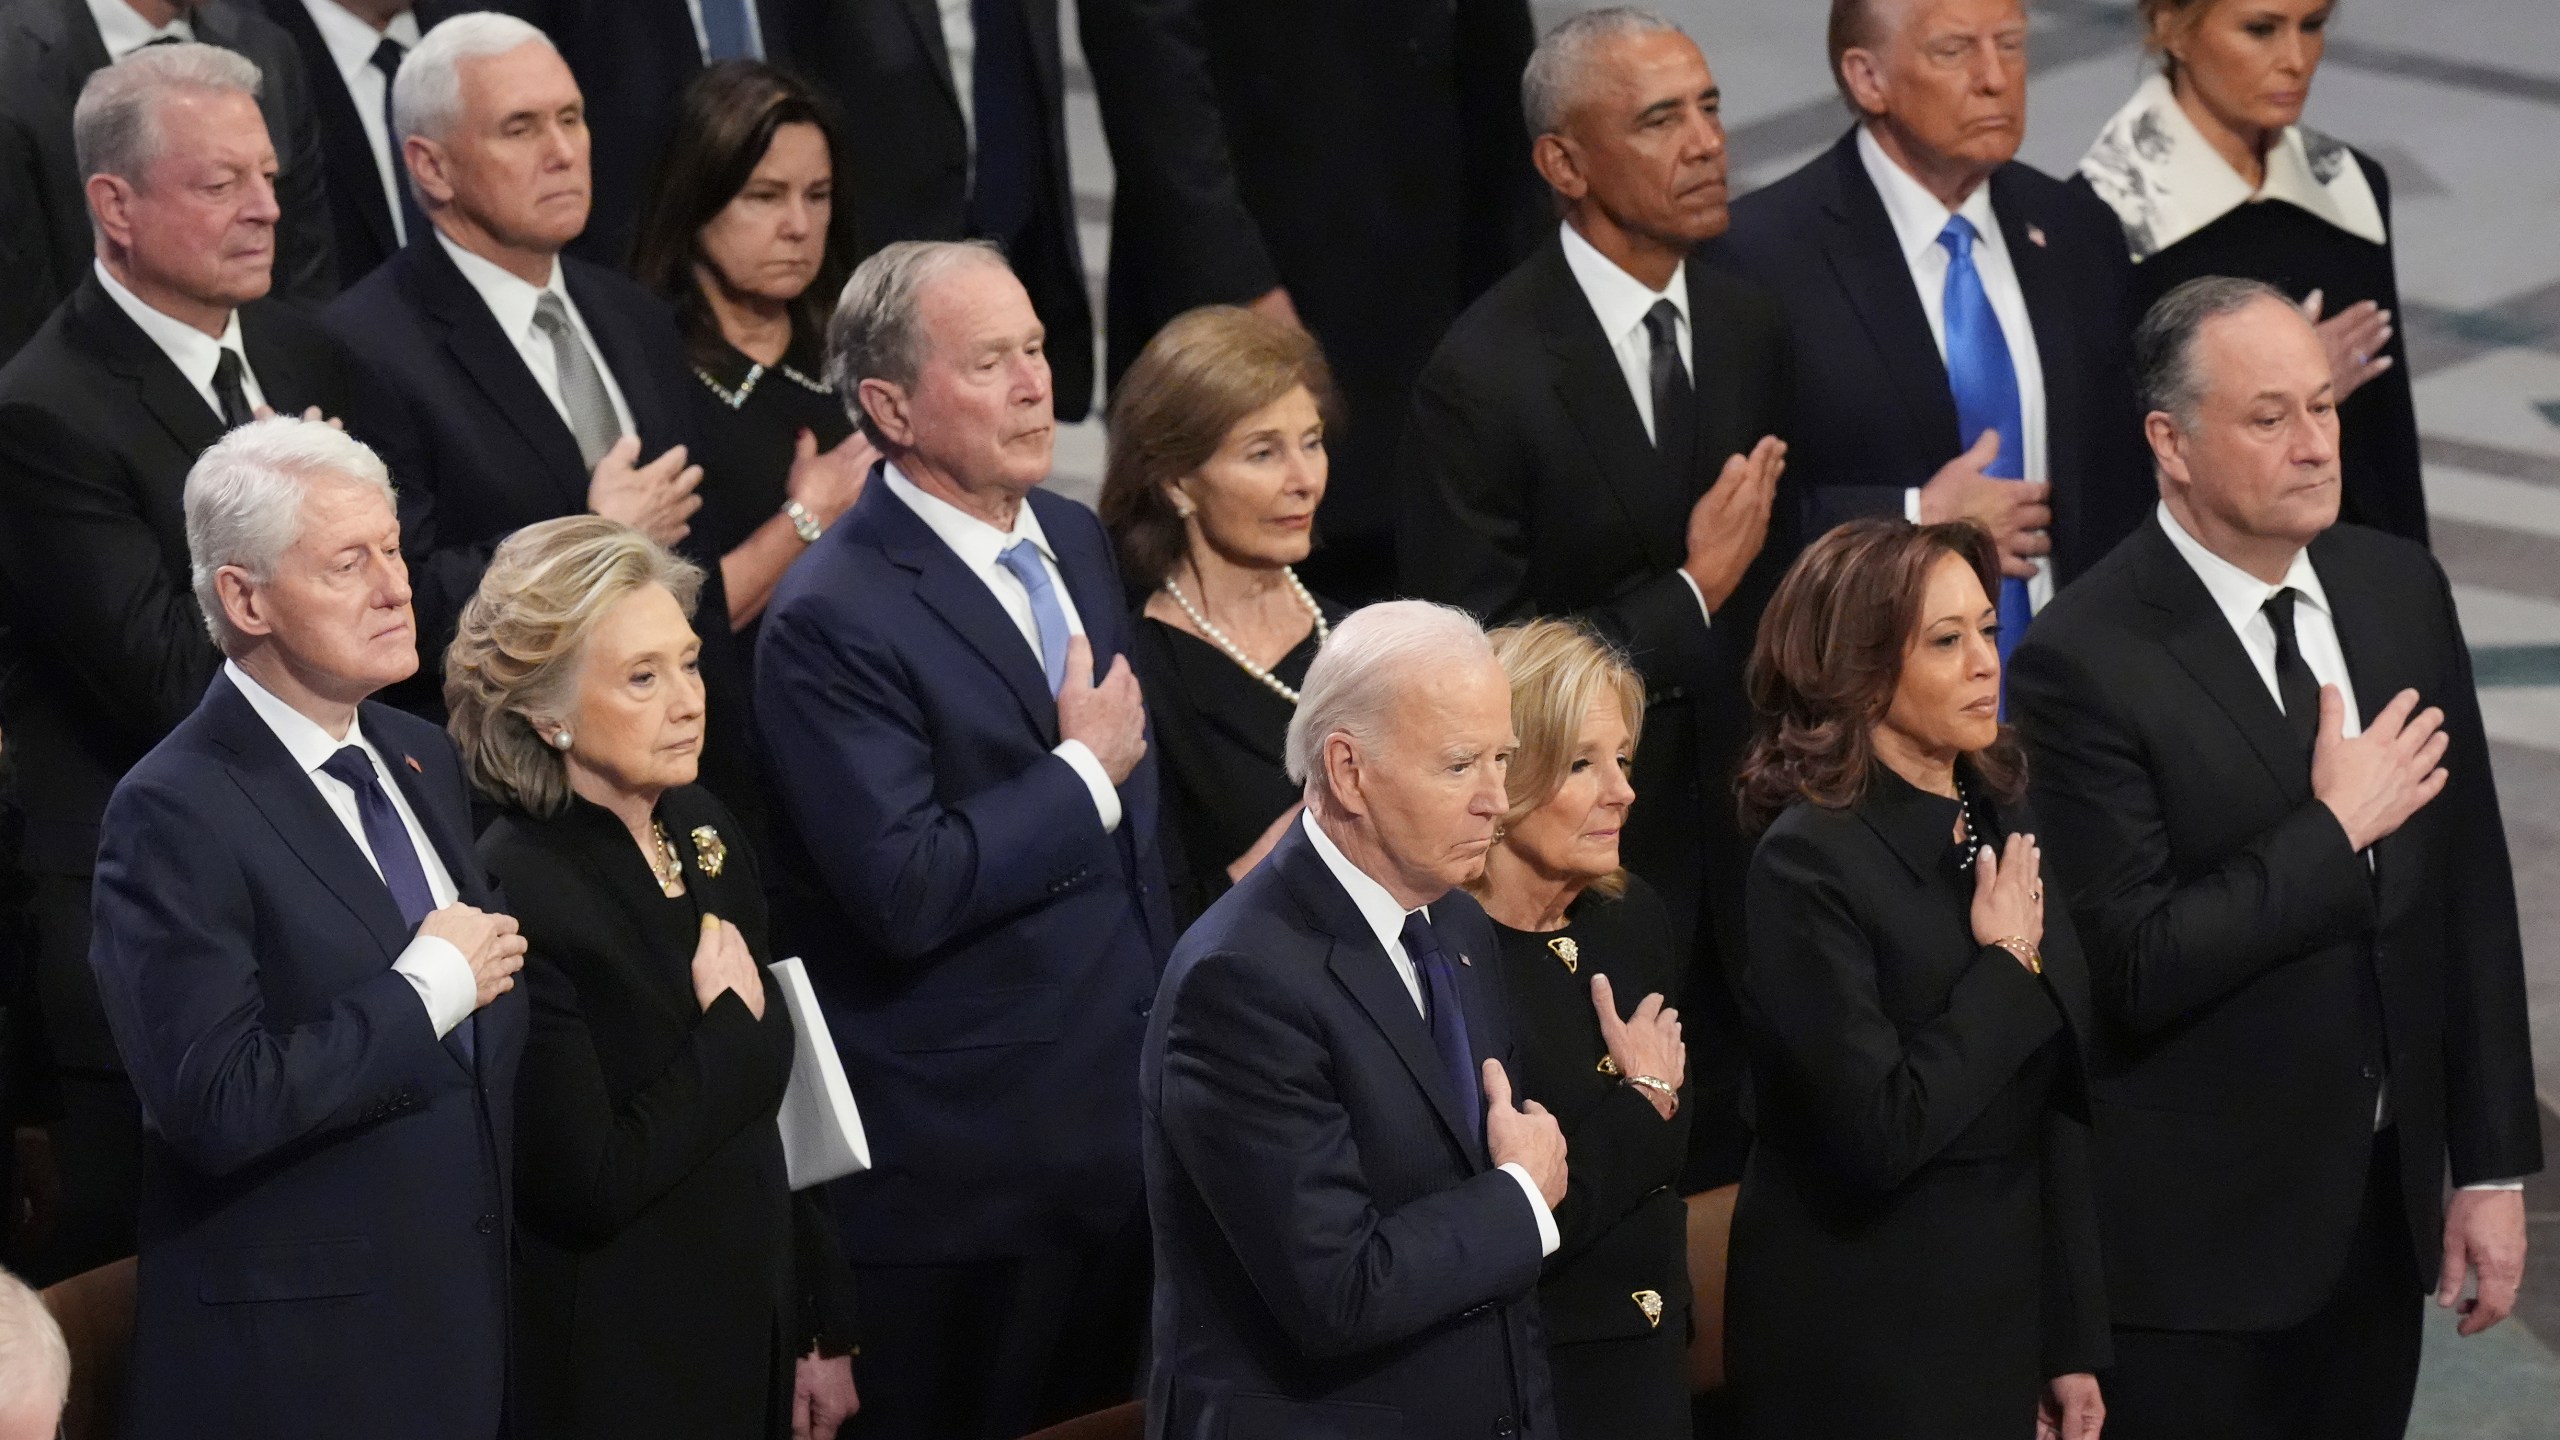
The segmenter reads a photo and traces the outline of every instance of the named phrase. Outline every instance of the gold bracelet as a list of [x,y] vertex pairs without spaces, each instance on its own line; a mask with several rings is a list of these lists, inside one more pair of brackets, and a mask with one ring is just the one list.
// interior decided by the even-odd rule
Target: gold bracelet
[[1633,1075],[1623,1077],[1627,1084],[1660,1094],[1669,1103],[1670,1113],[1676,1115],[1679,1105],[1679,1096],[1676,1088],[1660,1078],[1652,1075]]
[[2015,957],[2031,974],[2041,976],[2043,968],[2040,952],[2036,946],[2022,937],[2011,936],[1993,940],[1991,944],[2006,951]]

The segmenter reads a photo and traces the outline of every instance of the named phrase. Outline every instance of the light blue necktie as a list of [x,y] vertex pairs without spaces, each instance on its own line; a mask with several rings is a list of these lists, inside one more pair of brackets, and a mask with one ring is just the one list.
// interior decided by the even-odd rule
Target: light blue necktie
[[1064,614],[1037,547],[1027,540],[1018,540],[1001,553],[998,562],[1019,579],[1028,593],[1033,612],[1045,674],[1053,696],[1062,689],[1066,673],[1069,630]]
[[749,20],[748,7],[754,0],[698,0],[706,44],[706,60],[713,61],[746,58],[761,58],[754,28]]
[[[1979,235],[1972,223],[1960,215],[1951,217],[1937,240],[1951,255],[1944,293],[1945,349],[1951,389],[1958,414],[1960,443],[1968,449],[1987,431],[1999,431],[2000,451],[1985,473],[1999,478],[2024,479],[2024,433],[2018,380],[2005,335],[1973,261],[1972,248]],[[2027,630],[2033,614],[2027,581],[2004,576],[1997,602],[1999,631],[1998,646],[2004,669]]]

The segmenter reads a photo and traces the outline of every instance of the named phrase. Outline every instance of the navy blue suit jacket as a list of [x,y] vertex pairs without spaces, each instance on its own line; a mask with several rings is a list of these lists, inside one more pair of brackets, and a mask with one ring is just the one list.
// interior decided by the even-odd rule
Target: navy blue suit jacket
[[[513,1087],[527,1021],[520,991],[476,1012],[476,1065],[435,1035],[417,991],[390,966],[412,937],[388,889],[307,776],[227,676],[214,678],[201,705],[121,781],[107,809],[96,872],[93,959],[107,1013],[145,1115],[138,1306],[122,1433],[128,1440],[222,1435],[384,1440],[473,1440],[498,1434],[506,1375]],[[360,720],[459,888],[461,903],[498,908],[468,837],[468,807],[457,755],[440,730],[384,705],[365,704]]]
[[[1979,437],[1962,436],[1946,368],[1883,201],[1860,160],[1854,127],[1839,143],[1792,174],[1734,203],[1731,231],[1701,254],[1759,281],[1782,300],[1791,333],[1793,366],[1787,483],[1800,500],[1802,532],[1807,542],[1850,518],[1904,514],[1904,491],[1923,484]],[[2034,327],[2046,400],[2048,473],[2054,487],[2053,553],[2058,581],[2073,579],[2139,525],[2156,493],[2130,379],[2130,265],[2116,218],[2090,196],[2018,162],[1991,176],[1991,200]]]
[[[1096,1245],[1127,1223],[1138,1201],[1136,1061],[1147,1009],[1174,932],[1158,848],[1159,778],[1151,755],[1118,787],[1124,819],[1106,833],[1082,778],[1052,751],[1062,736],[1041,663],[987,585],[875,473],[858,504],[787,572],[763,620],[756,659],[757,714],[788,816],[781,849],[800,877],[777,906],[785,941],[805,957],[868,1129],[876,1169],[836,1187],[846,1250],[859,1263],[942,1263]],[[1082,506],[1035,490],[1029,497],[1089,635],[1098,675],[1128,648],[1130,628],[1112,547],[1098,519]]]
[[[1189,929],[1167,968],[1147,1035],[1142,1074],[1147,1192],[1155,1233],[1154,1360],[1147,1409],[1150,1440],[1460,1440],[1554,1436],[1544,1340],[1533,1297],[1542,1262],[1535,1213],[1514,1177],[1495,1170],[1438,1057],[1429,1028],[1377,938],[1302,828],[1293,826],[1267,859]],[[1518,1083],[1494,932],[1474,900],[1455,890],[1431,907],[1433,927],[1452,956],[1476,1060],[1499,1058]]]

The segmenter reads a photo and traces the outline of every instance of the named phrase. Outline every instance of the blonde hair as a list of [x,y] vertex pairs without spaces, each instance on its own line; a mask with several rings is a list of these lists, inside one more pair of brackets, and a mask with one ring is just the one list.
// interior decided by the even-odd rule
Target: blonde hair
[[541,817],[565,810],[570,795],[564,758],[535,729],[536,720],[557,722],[576,689],[585,644],[604,615],[630,594],[653,585],[665,589],[690,617],[704,580],[703,570],[626,525],[594,515],[574,515],[526,526],[500,544],[476,593],[464,609],[444,664],[448,726],[476,787],[493,798]]
[[1207,305],[1178,315],[1153,337],[1112,392],[1104,486],[1096,509],[1118,545],[1125,579],[1143,592],[1157,587],[1184,553],[1188,532],[1164,488],[1205,466],[1240,422],[1302,387],[1309,391],[1329,429],[1336,427],[1338,404],[1331,375],[1317,342],[1302,329],[1238,307]]
[[[1620,650],[1579,621],[1540,619],[1498,629],[1489,638],[1510,682],[1514,732],[1518,741],[1507,774],[1510,807],[1502,822],[1506,831],[1552,800],[1564,786],[1586,716],[1597,702],[1614,698],[1628,731],[1630,752],[1641,736],[1647,692],[1640,674]],[[1609,899],[1624,894],[1628,878],[1623,868],[1594,882],[1588,889]]]

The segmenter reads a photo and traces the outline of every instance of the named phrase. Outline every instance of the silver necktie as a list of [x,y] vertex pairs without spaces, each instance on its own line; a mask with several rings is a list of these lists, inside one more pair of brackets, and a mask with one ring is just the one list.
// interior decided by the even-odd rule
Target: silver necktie
[[597,363],[569,318],[564,302],[556,292],[544,291],[538,300],[534,324],[552,341],[559,392],[585,466],[592,471],[598,461],[622,435],[621,427]]

